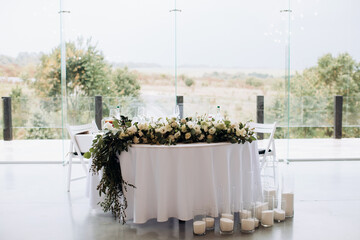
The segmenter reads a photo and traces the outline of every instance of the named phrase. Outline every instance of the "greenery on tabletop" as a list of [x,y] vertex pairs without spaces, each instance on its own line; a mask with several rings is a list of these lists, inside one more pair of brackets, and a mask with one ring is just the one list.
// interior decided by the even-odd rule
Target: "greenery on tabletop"
[[134,187],[134,185],[125,181],[122,177],[121,168],[119,162],[119,156],[122,151],[127,151],[132,144],[151,144],[174,145],[178,143],[194,143],[205,142],[209,143],[220,142],[240,143],[251,142],[256,139],[252,130],[247,124],[232,122],[229,120],[216,120],[205,115],[193,119],[190,117],[179,120],[175,118],[168,118],[164,119],[160,118],[155,121],[133,122],[126,117],[121,116],[121,119],[116,119],[111,123],[106,123],[104,127],[106,131],[102,134],[97,135],[89,152],[85,154],[86,159],[92,157],[92,163],[91,170],[93,174],[98,174],[101,169],[103,173],[100,183],[97,188],[100,195],[105,194],[105,200],[99,203],[105,212],[111,211],[115,217],[121,220],[125,224],[127,203],[126,198],[123,191],[127,191],[127,186]]

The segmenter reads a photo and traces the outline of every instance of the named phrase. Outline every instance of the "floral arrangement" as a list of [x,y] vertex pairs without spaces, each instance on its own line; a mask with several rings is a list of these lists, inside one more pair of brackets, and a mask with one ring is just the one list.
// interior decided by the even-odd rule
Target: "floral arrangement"
[[176,118],[168,118],[164,119],[160,118],[155,121],[147,121],[135,122],[121,115],[121,119],[116,119],[111,123],[106,123],[104,126],[105,132],[96,136],[93,142],[92,148],[83,156],[87,158],[92,158],[91,172],[96,175],[101,169],[103,172],[102,178],[97,188],[100,196],[105,195],[104,201],[99,203],[105,212],[110,211],[125,224],[127,202],[123,191],[127,191],[127,186],[136,187],[122,178],[121,169],[119,162],[119,156],[122,151],[127,151],[132,144],[151,144],[174,145],[178,143],[192,143],[205,142],[209,143],[220,142],[240,143],[251,142],[256,139],[252,130],[247,124],[232,122],[228,120],[216,120],[205,115],[194,118],[189,117],[179,120]]

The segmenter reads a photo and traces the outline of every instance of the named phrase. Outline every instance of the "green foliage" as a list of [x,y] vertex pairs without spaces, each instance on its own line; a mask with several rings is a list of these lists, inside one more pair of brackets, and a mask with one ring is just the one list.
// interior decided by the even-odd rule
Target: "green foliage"
[[112,89],[114,92],[115,96],[121,95],[130,96],[130,95],[134,96],[138,96],[139,94],[140,89],[140,85],[137,80],[136,75],[130,72],[129,72],[127,67],[126,67],[122,69],[119,68],[114,70],[111,75]]
[[190,87],[194,84],[194,80],[190,78],[186,78],[185,81],[186,86]]
[[[333,99],[335,95],[340,95],[344,96],[344,110],[348,119],[355,120],[355,122],[360,118],[358,97],[360,96],[360,63],[356,62],[347,52],[334,57],[330,53],[319,58],[317,65],[304,70],[302,73],[297,73],[291,79],[290,118],[290,126],[300,126],[291,130],[290,136],[296,138],[329,137],[333,134],[332,126],[334,125],[333,112],[334,104]],[[269,111],[269,118],[279,122],[280,119],[287,119],[285,95],[280,93],[273,103],[273,107]],[[358,136],[354,130],[345,131],[344,136],[351,137]]]
[[[85,47],[80,39],[78,43],[70,42],[66,44],[66,88],[68,95],[80,95],[91,96],[99,94],[100,95],[105,95],[108,93],[109,81],[107,75],[110,69],[107,63],[105,62],[103,54],[88,40]],[[41,96],[54,97],[61,96],[61,51],[60,47],[56,47],[50,54],[46,54],[41,57],[41,62],[36,73],[36,79],[32,86],[38,91],[36,92]]]
[[31,123],[32,128],[31,128],[27,131],[26,138],[27,139],[53,139],[57,137],[55,132],[54,129],[45,127],[49,124],[44,120],[43,115],[39,113],[35,113],[32,118]]
[[253,77],[250,77],[246,79],[246,84],[247,84],[254,87],[260,87],[264,86],[263,80]]

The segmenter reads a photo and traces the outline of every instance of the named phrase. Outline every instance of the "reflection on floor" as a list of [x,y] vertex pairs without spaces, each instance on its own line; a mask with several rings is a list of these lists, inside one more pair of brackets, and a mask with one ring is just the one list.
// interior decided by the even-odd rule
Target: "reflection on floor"
[[[88,207],[88,201],[85,195],[85,181],[72,182],[72,192],[67,194],[65,186],[66,167],[55,164],[22,165],[6,164],[0,165],[0,240],[35,239],[62,239],[87,240],[100,239],[226,239],[318,239],[360,239],[359,220],[360,216],[360,189],[358,185],[360,181],[360,161],[334,161],[330,162],[301,162],[291,163],[295,173],[296,188],[295,205],[295,217],[283,223],[277,223],[271,228],[266,229],[261,227],[253,234],[240,234],[238,225],[233,236],[220,236],[217,222],[216,230],[202,237],[193,237],[192,232],[192,222],[179,223],[176,219],[170,219],[166,222],[158,223],[155,219],[140,225],[130,223],[123,225],[113,219],[111,214],[91,211]],[[78,164],[74,166],[75,173],[81,174],[81,168]]]

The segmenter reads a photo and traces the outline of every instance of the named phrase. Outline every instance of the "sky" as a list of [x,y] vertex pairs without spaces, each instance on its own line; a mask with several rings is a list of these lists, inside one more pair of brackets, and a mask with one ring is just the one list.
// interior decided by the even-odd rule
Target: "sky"
[[[327,53],[338,54],[344,52],[350,53],[356,60],[360,62],[360,13],[360,0],[290,0],[291,15],[280,11],[289,8],[289,0],[255,0],[251,1],[237,0],[176,0],[176,8],[182,11],[176,13],[176,22],[177,62],[179,66],[218,67],[253,69],[284,69],[287,56],[286,48],[290,42],[290,60],[292,69],[301,69],[314,65],[319,57]],[[92,39],[110,62],[154,63],[166,67],[173,66],[175,59],[175,13],[168,11],[175,8],[175,1],[169,0],[63,0],[63,7],[71,13],[64,15],[64,36],[67,41],[73,41],[80,37]],[[0,54],[16,57],[19,52],[49,52],[60,43],[60,18],[58,13],[60,5],[60,0],[0,0]],[[290,41],[288,31],[290,23]]]

